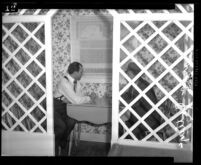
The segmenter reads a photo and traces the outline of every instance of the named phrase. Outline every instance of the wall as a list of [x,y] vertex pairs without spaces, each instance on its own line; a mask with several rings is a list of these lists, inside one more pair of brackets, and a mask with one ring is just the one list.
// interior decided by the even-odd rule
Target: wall
[[[108,10],[74,10],[67,9],[63,10],[60,10],[56,13],[52,19],[52,26],[53,34],[52,38],[53,50],[53,88],[55,93],[56,84],[57,84],[60,78],[60,77],[64,75],[67,69],[69,64],[71,61],[71,56],[70,51],[71,53],[70,32],[70,16],[75,15],[93,15],[104,14],[108,14]],[[94,92],[98,95],[107,94],[111,95],[111,88],[112,88],[111,84],[91,83],[84,83],[86,84],[82,84],[82,87],[83,93],[89,93]],[[109,126],[92,127],[92,126],[84,124],[82,124],[81,130],[82,134],[83,132],[86,133],[104,134],[110,133],[111,130]]]

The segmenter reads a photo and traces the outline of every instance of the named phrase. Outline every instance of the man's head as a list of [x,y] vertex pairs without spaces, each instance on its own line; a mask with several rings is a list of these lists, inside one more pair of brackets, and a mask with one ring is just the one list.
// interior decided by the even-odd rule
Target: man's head
[[127,68],[126,72],[128,76],[132,79],[140,72],[140,68],[133,62],[130,62],[127,67]]
[[77,62],[73,62],[69,65],[68,69],[68,73],[76,80],[80,80],[82,76],[83,72],[83,67],[81,63]]

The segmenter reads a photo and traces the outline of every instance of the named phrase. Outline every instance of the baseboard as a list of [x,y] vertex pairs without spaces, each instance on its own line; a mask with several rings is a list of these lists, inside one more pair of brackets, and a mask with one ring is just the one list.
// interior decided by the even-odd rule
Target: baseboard
[[39,133],[35,133],[17,132],[13,131],[13,132],[6,131],[2,131],[2,149],[1,147],[2,156],[54,156],[54,142],[53,144],[54,135],[49,133],[43,134]]
[[94,134],[90,133],[82,133],[81,131],[80,140],[84,141],[88,141],[99,142],[110,143],[111,139],[111,135],[105,134],[96,134],[92,133]]

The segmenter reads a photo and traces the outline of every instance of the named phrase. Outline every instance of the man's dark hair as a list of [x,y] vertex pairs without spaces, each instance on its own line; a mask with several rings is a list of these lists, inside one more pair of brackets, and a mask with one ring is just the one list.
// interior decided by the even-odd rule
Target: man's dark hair
[[77,71],[78,72],[82,66],[82,64],[78,62],[73,62],[69,65],[68,69],[68,73],[71,74]]

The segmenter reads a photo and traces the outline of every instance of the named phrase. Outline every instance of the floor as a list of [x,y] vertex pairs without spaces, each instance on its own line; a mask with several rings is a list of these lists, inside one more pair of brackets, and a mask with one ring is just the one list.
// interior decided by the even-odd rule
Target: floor
[[110,149],[110,143],[93,142],[84,141],[80,141],[77,147],[73,146],[72,148],[72,152],[71,156],[77,157],[75,156],[88,157],[94,157],[92,156],[100,157],[98,156],[102,157],[106,157],[107,156]]

